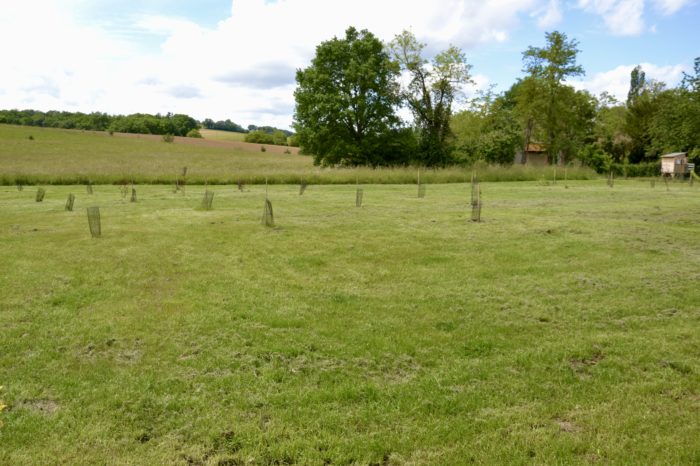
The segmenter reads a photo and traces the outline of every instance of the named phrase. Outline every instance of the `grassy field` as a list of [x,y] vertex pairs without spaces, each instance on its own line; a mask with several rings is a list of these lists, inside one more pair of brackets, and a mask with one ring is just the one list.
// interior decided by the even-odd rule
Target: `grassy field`
[[[601,180],[544,186],[536,182],[483,184],[483,224],[468,221],[469,185],[461,184],[430,185],[422,200],[411,185],[366,185],[363,207],[356,209],[354,185],[310,186],[302,197],[294,185],[269,186],[277,227],[265,229],[260,223],[266,187],[252,186],[242,193],[230,186],[215,186],[214,211],[197,210],[204,187],[189,185],[186,195],[175,194],[166,186],[137,186],[139,203],[129,203],[115,186],[97,186],[90,197],[83,186],[48,186],[44,202],[34,202],[34,188],[0,187],[0,400],[8,406],[0,415],[0,464],[590,464],[698,464],[700,460],[700,250],[697,246],[700,190],[680,183],[652,188],[642,181],[618,181],[611,190]],[[88,233],[85,206],[101,206],[103,237],[93,240]],[[62,209],[69,191],[77,195],[74,213]]]
[[[132,181],[136,183],[173,184],[184,166],[188,167],[187,183],[231,184],[239,179],[249,184],[274,183],[298,183],[302,177],[309,182],[319,184],[345,184],[359,182],[372,183],[416,183],[417,168],[368,169],[332,169],[313,166],[311,157],[284,153],[288,148],[281,146],[266,146],[266,152],[260,152],[260,145],[244,143],[240,146],[230,146],[236,142],[214,141],[177,137],[174,143],[163,143],[158,136],[144,135],[110,135],[106,133],[31,127],[0,125],[0,185],[29,184],[77,184],[89,181],[100,184],[110,184]],[[478,175],[484,180],[527,180],[552,179],[554,175],[550,167],[481,167]],[[427,183],[450,182],[463,182],[470,177],[471,171],[463,168],[424,171],[420,178]],[[568,178],[589,179],[598,177],[593,171],[578,168],[568,170]],[[564,172],[560,169],[558,177],[562,177]]]
[[240,133],[227,131],[204,129],[199,129],[200,132],[204,139],[222,141],[235,141],[240,142],[244,141],[245,133]]

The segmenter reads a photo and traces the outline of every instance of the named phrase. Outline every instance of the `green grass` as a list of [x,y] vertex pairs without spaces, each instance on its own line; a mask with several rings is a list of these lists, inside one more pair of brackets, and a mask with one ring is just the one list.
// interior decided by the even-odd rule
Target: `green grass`
[[[142,184],[172,184],[184,166],[188,167],[188,183],[230,184],[240,179],[248,184],[282,184],[299,183],[302,177],[308,183],[319,184],[378,183],[387,184],[416,183],[417,168],[353,169],[337,169],[314,167],[310,156],[273,153],[273,147],[263,153],[257,148],[253,151],[223,147],[209,147],[206,140],[178,140],[174,143],[164,143],[157,138],[110,136],[106,133],[0,125],[0,185],[29,184],[78,184],[90,181],[99,184],[130,182]],[[555,173],[551,167],[514,166],[510,167],[479,167],[478,174],[483,181],[506,181],[552,179]],[[462,168],[439,169],[422,172],[421,180],[426,183],[463,182],[471,177],[471,170]],[[595,173],[587,169],[568,169],[569,179],[587,179],[598,178]],[[563,170],[559,168],[558,177],[563,177]]]
[[[97,186],[90,197],[83,186],[49,186],[43,203],[34,202],[35,188],[0,187],[0,399],[9,407],[0,414],[0,464],[589,464],[697,464],[700,460],[700,332],[700,255],[697,245],[700,191],[679,183],[651,189],[648,183],[618,180],[612,190],[601,180],[543,186],[538,183],[483,183],[483,224],[468,222],[469,185],[430,185],[425,198],[417,200],[415,186],[365,185],[363,208],[354,208],[354,185],[310,186],[302,197],[294,185],[269,186],[277,228],[260,225],[266,188],[256,185],[241,193],[231,186],[216,186],[212,212],[197,210],[205,188],[189,185],[186,197],[163,186],[137,186],[139,203],[122,199],[117,186]],[[91,240],[84,208],[93,204],[101,207],[103,238]],[[74,213],[62,210],[69,191],[77,194]]]

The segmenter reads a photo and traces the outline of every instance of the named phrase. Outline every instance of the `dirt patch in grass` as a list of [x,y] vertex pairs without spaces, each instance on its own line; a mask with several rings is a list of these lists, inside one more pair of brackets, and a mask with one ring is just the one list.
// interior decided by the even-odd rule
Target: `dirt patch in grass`
[[573,358],[569,360],[569,366],[578,377],[583,378],[588,378],[591,376],[590,369],[595,366],[604,359],[604,355],[600,349],[594,349],[590,356],[578,358]]
[[24,409],[45,415],[50,416],[54,414],[59,409],[59,405],[56,401],[49,399],[31,399],[29,400],[25,400],[21,402],[17,405],[17,408]]
[[583,430],[580,426],[570,421],[560,419],[560,420],[555,421],[561,432],[572,433],[577,433]]

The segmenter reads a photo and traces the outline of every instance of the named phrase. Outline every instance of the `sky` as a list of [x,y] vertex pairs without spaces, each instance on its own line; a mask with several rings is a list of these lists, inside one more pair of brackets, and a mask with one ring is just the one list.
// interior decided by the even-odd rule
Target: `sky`
[[182,112],[198,119],[231,120],[244,126],[251,124],[291,128],[294,109],[295,70],[309,66],[318,44],[334,37],[343,37],[346,28],[367,29],[385,42],[407,28],[426,44],[428,57],[454,44],[462,49],[471,65],[474,84],[463,90],[466,98],[492,86],[498,92],[508,89],[522,74],[522,52],[529,46],[545,46],[545,32],[557,30],[578,41],[578,61],[587,73],[569,84],[597,95],[605,91],[624,101],[629,85],[629,73],[639,63],[649,77],[675,87],[700,54],[700,0],[443,0],[421,1],[395,0],[8,0],[0,12],[0,43],[4,44],[0,78],[0,108],[101,112],[113,114]]

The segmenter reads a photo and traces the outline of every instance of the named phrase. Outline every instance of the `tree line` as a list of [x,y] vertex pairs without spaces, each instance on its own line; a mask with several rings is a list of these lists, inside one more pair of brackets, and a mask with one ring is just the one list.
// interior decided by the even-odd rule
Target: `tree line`
[[[406,30],[385,45],[368,30],[359,31],[352,27],[347,29],[343,38],[334,38],[319,45],[309,67],[297,71],[296,80],[294,125],[302,151],[313,154],[315,163],[323,165],[397,165],[416,164],[430,166],[473,163],[482,160],[489,163],[511,164],[519,152],[522,163],[527,161],[528,149],[534,146],[545,149],[549,163],[565,164],[577,160],[600,171],[609,170],[613,164],[658,163],[660,154],[687,150],[691,159],[700,160],[700,57],[695,60],[694,74],[686,74],[678,87],[670,89],[663,83],[647,79],[639,66],[631,72],[629,97],[620,103],[607,93],[596,96],[567,84],[570,79],[585,73],[577,62],[578,42],[557,31],[546,33],[544,47],[528,47],[522,52],[524,76],[501,94],[491,88],[468,100],[461,95],[464,86],[472,83],[471,67],[462,51],[452,45],[429,61],[424,54],[425,46]],[[403,122],[397,114],[402,107],[411,111],[413,122]],[[453,111],[457,101],[466,103],[464,110]]]
[[111,115],[106,113],[96,112],[90,113],[57,111],[19,110],[0,110],[0,123],[7,124],[56,128],[146,134],[200,137],[198,130],[203,127],[209,129],[246,133],[246,141],[250,135],[250,142],[257,142],[269,144],[289,145],[294,142],[293,133],[287,130],[280,129],[270,126],[262,126],[250,125],[246,129],[228,119],[224,121],[214,121],[208,118],[201,123],[188,115],[167,113],[167,115],[138,113],[129,115]]
[[111,115],[99,112],[90,113],[58,111],[16,110],[0,110],[0,123],[57,128],[147,134],[185,136],[200,127],[199,122],[188,115],[180,114],[153,115],[140,113],[128,115]]

